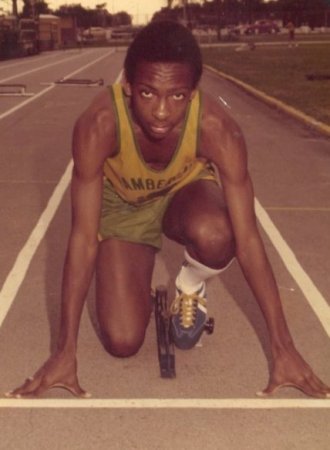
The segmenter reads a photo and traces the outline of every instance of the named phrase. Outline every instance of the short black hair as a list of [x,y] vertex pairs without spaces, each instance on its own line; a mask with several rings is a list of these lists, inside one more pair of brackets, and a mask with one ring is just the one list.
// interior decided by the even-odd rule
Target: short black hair
[[127,51],[124,66],[127,81],[131,84],[134,80],[136,67],[138,63],[142,61],[153,62],[171,62],[188,63],[191,67],[193,78],[193,86],[195,88],[201,77],[203,67],[202,58],[199,46],[196,40],[189,29],[177,22],[164,20],[152,22],[143,28],[137,35]]

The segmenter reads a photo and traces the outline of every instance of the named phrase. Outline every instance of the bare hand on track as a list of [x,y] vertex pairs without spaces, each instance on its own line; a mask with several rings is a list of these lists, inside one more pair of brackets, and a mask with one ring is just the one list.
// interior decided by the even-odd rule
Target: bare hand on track
[[48,390],[56,387],[65,389],[72,393],[72,395],[82,398],[87,398],[92,396],[80,387],[77,376],[77,363],[75,358],[70,357],[69,359],[61,354],[56,354],[51,356],[39,370],[31,377],[27,378],[23,384],[17,388],[5,394],[8,398],[29,398],[38,397],[45,393]]
[[262,391],[257,393],[258,396],[267,397],[271,395],[281,387],[292,387],[300,390],[308,396],[318,398],[330,398],[330,387],[324,384],[314,373],[309,365],[304,360],[301,356],[295,349],[292,349],[275,358],[273,369],[270,375],[268,386]]

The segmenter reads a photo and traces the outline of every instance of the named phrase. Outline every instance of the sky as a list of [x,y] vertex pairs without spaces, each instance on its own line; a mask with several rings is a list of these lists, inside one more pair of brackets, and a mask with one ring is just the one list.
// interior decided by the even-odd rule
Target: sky
[[137,24],[146,22],[152,17],[153,13],[159,10],[167,5],[167,0],[95,0],[46,0],[50,7],[54,9],[63,4],[70,4],[79,3],[85,7],[95,8],[97,4],[107,3],[106,9],[111,13],[115,13],[121,11],[125,11],[129,13],[133,18],[133,22]]
[[[56,9],[60,6],[66,4],[80,4],[84,7],[93,9],[99,4],[106,3],[106,9],[113,14],[121,11],[125,11],[133,17],[133,23],[138,24],[145,23],[149,21],[154,13],[162,8],[167,6],[167,0],[44,0],[51,9]],[[9,11],[11,8],[11,0],[0,0],[0,6]],[[21,11],[23,4],[23,0],[18,0],[18,7]],[[174,4],[179,1],[175,0]]]

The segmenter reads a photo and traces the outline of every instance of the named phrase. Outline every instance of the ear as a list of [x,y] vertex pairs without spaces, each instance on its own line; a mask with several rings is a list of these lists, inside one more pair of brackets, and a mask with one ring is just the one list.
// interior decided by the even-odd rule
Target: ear
[[132,96],[132,89],[131,85],[127,80],[125,73],[125,71],[123,74],[122,81],[121,81],[125,95],[129,97]]

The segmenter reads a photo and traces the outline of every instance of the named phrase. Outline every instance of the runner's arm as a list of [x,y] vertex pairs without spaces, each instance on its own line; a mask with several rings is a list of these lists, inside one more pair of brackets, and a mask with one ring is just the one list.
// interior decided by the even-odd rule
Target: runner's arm
[[97,237],[102,195],[103,177],[103,162],[114,146],[113,121],[109,109],[95,107],[83,114],[77,122],[73,134],[73,152],[74,166],[71,187],[72,211],[72,224],[64,267],[63,276],[60,332],[57,347],[55,351],[32,377],[27,378],[23,384],[6,395],[10,397],[35,397],[56,386],[69,390],[73,395],[84,397],[88,394],[80,387],[77,375],[76,349],[79,326],[85,298],[93,274],[98,245]]
[[277,285],[258,229],[254,207],[254,196],[253,187],[247,167],[247,155],[245,142],[241,131],[232,119],[221,113],[220,119],[211,114],[211,118],[207,121],[208,125],[204,131],[204,150],[202,155],[208,158],[217,166],[221,180],[236,242],[236,255],[244,275],[250,287],[265,318],[269,334],[273,363],[268,386],[263,392],[264,396],[271,393],[281,386],[290,385],[302,390],[308,395],[319,397],[326,397],[330,395],[330,389],[318,378],[314,374],[309,366],[297,351],[294,345],[284,314]]
[[257,225],[254,207],[254,192],[247,166],[247,155],[245,142],[240,129],[230,118],[225,118],[220,127],[221,139],[216,139],[212,141],[220,143],[212,159],[218,169],[234,233],[236,246],[236,256],[244,274],[265,317],[270,336],[271,347],[274,354],[281,349],[293,344],[284,316],[277,286]]

